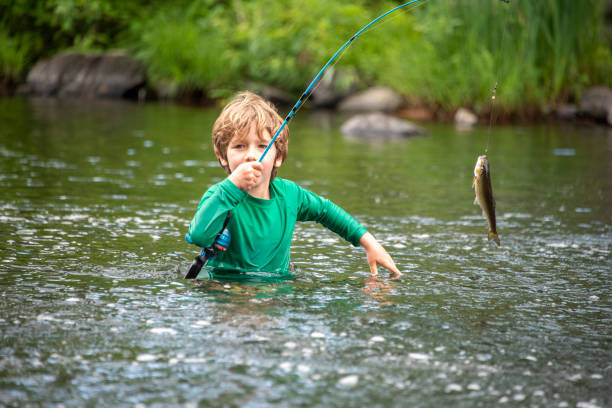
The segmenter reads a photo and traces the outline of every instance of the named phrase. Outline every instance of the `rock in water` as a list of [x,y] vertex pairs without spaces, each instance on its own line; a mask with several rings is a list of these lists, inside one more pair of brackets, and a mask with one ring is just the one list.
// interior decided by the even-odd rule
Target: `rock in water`
[[421,135],[425,133],[423,129],[407,121],[396,118],[392,116],[381,113],[372,113],[368,114],[359,114],[354,116],[349,119],[341,126],[341,130],[345,135],[376,139],[383,138],[390,138],[417,135]]

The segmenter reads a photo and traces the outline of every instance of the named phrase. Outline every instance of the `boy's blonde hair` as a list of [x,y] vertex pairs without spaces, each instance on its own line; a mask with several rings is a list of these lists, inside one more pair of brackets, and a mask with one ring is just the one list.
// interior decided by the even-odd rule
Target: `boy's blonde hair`
[[[257,134],[262,135],[266,130],[272,138],[281,125],[283,121],[272,104],[263,98],[251,92],[245,91],[236,95],[225,107],[215,122],[212,131],[212,139],[216,155],[221,157],[227,164],[227,150],[230,142],[233,137],[247,134],[251,125],[255,123]],[[287,155],[289,136],[289,131],[287,125],[278,136],[275,142],[276,152],[276,159],[280,158],[284,161]],[[272,171],[270,182],[274,179],[278,170],[275,166]],[[227,173],[230,174],[229,166],[225,166],[218,160]]]

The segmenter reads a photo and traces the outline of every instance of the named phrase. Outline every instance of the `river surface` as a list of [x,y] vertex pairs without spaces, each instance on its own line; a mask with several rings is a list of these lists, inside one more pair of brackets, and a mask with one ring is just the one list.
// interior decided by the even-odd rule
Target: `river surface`
[[[227,407],[301,406],[334,407],[608,407],[612,406],[612,132],[609,128],[556,125],[483,127],[459,132],[451,126],[424,124],[428,136],[375,142],[345,139],[338,130],[346,116],[301,111],[293,120],[289,156],[278,173],[344,207],[383,243],[405,275],[393,281],[383,269],[378,280],[370,278],[364,252],[314,223],[297,224],[291,255],[298,277],[289,281],[193,282],[182,279],[198,249],[183,241],[187,226],[205,189],[225,176],[215,159],[210,139],[211,126],[219,111],[160,104],[12,99],[0,99],[0,406]],[[501,247],[487,240],[487,223],[473,202],[472,177],[476,157],[483,152],[488,141]]]

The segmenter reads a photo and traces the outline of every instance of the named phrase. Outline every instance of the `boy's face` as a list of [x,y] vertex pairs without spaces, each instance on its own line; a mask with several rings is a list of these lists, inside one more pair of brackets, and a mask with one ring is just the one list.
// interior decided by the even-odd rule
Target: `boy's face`
[[[216,153],[221,165],[229,167],[231,173],[242,163],[250,161],[257,161],[261,157],[272,137],[265,129],[261,135],[257,132],[256,126],[253,123],[246,134],[237,135],[232,138],[228,146],[226,154],[227,160],[223,159],[220,154]],[[280,167],[282,163],[282,158],[276,158],[276,146],[273,144],[262,162],[263,168],[263,181],[269,183],[271,175],[272,169]]]

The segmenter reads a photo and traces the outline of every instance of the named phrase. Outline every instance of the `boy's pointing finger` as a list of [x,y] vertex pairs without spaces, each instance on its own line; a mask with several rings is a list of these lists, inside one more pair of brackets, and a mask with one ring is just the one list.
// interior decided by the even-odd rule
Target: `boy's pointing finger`
[[369,263],[370,271],[372,276],[377,276],[378,274],[378,262],[377,264],[376,260],[373,260],[368,262]]

